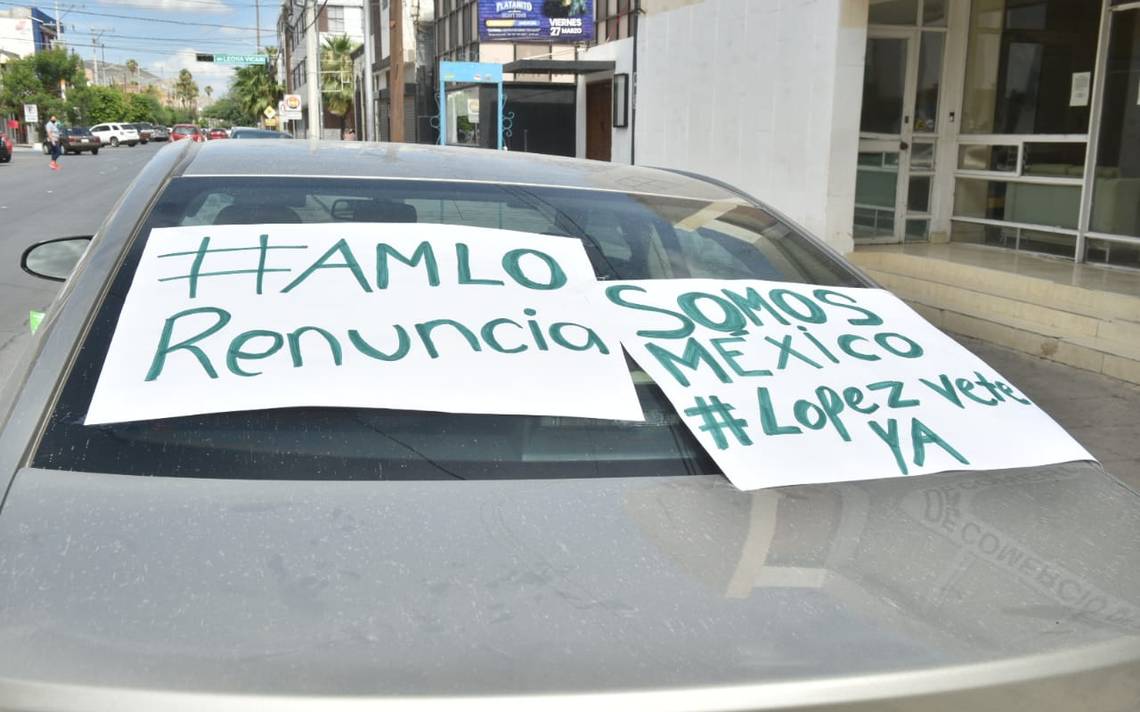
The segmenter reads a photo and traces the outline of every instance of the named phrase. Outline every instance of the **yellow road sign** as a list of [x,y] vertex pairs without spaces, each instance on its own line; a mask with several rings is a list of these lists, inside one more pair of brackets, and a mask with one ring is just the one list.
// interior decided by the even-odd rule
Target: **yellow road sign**
[[263,113],[267,119],[271,119],[275,118],[277,114],[274,108],[270,106],[267,106]]

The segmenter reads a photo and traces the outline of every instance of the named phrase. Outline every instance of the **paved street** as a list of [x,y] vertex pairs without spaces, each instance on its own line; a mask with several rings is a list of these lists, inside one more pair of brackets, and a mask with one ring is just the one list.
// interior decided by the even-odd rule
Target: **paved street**
[[43,309],[58,291],[56,283],[34,278],[20,270],[19,261],[22,251],[31,243],[50,238],[94,233],[128,184],[163,143],[135,147],[105,148],[96,156],[86,153],[61,158],[61,170],[55,173],[48,168],[48,157],[27,149],[17,149],[11,162],[0,165],[0,311],[0,383],[6,378],[28,331],[28,312],[32,309]]

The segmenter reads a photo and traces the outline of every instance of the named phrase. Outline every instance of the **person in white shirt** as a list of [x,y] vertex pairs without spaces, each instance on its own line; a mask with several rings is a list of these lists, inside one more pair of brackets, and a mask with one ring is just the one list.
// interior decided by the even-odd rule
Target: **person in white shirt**
[[50,169],[59,171],[58,159],[61,153],[60,132],[56,116],[52,115],[45,126],[46,139],[49,143],[51,156]]

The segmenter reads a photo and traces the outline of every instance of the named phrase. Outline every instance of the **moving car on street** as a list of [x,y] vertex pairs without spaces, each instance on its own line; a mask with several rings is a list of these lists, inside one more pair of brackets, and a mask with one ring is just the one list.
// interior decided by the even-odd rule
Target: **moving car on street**
[[[97,155],[101,146],[101,141],[87,127],[70,127],[60,130],[60,140],[61,150],[66,154],[77,154],[87,150],[93,155]],[[50,155],[52,149],[48,143],[44,142],[42,148],[43,155]]]
[[[781,289],[749,295],[684,294],[685,310],[644,306],[646,323],[682,344],[694,317],[722,328],[723,381],[756,367],[738,332],[769,329],[794,311],[804,333],[819,333],[820,318],[873,325],[877,316],[834,295],[875,286],[842,257],[752,197],[716,180],[664,170],[518,153],[410,145],[191,140],[157,152],[95,236],[42,242],[24,252],[25,271],[66,282],[0,400],[0,698],[7,710],[54,710],[665,709],[869,711],[1134,710],[1140,666],[1140,497],[1091,462],[741,491],[731,486],[655,382],[629,362],[644,421],[481,413],[482,402],[461,413],[356,407],[276,407],[86,424],[113,339],[129,333],[128,296],[138,284],[175,284],[195,306],[178,314],[154,311],[161,339],[124,341],[143,359],[133,382],[141,388],[165,368],[192,369],[201,383],[253,383],[272,361],[290,375],[316,363],[332,371],[364,357],[377,375],[346,394],[397,388],[386,373],[406,340],[386,325],[422,308],[403,336],[420,340],[434,328],[472,358],[530,358],[520,347],[575,324],[554,324],[528,304],[465,335],[449,318],[467,305],[431,300],[441,279],[492,292],[512,278],[508,262],[467,263],[468,243],[542,239],[575,251],[597,280],[772,280],[830,296],[834,312],[816,315]],[[378,235],[376,247],[352,257],[343,238],[307,271],[283,269],[283,256],[316,236],[337,236],[360,224]],[[468,235],[449,252],[394,251],[382,239],[413,230]],[[231,308],[256,309],[306,279],[289,311],[258,311],[263,329],[226,333]],[[872,408],[856,387],[828,406],[833,419]],[[361,301],[317,306],[328,280],[342,279]],[[686,373],[712,373],[712,362],[679,347],[674,366]],[[332,333],[314,325],[330,312],[358,317],[359,330]],[[380,302],[398,280],[424,288],[420,302]],[[828,415],[804,393],[804,427],[828,427]],[[790,368],[812,369],[785,341],[777,346]],[[763,426],[777,437],[793,437],[790,416]],[[754,309],[755,323],[729,319],[741,303]],[[557,281],[547,262],[533,294]],[[170,245],[174,234],[192,237],[196,251]],[[550,374],[584,385],[592,374]],[[760,420],[756,404],[731,416]],[[515,250],[515,262],[538,259],[534,250]],[[865,338],[860,357],[878,358]]]
[[212,128],[208,130],[208,140],[222,139],[226,139],[230,138],[229,134],[225,128]]
[[195,125],[191,124],[177,124],[172,127],[170,134],[171,141],[179,141],[185,139],[189,139],[193,142],[204,142],[206,138],[202,130]]
[[141,140],[138,131],[130,124],[110,123],[96,124],[90,128],[91,134],[100,140],[101,144],[116,147],[120,145],[126,145],[132,147],[136,146]]

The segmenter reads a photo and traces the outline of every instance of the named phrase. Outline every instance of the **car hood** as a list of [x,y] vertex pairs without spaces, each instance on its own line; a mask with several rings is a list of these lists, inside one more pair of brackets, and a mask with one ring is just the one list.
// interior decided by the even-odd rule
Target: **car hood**
[[[966,688],[1086,671],[1134,681],[1140,656],[1140,498],[1091,464],[738,492],[720,477],[440,482],[315,482],[153,478],[27,469],[18,472],[0,515],[0,700],[26,700],[29,709],[83,709],[107,689],[115,692],[115,709],[201,708],[203,693],[219,704],[320,697],[330,704],[366,698],[417,700],[496,698],[496,706],[527,695],[601,695],[600,700],[688,700],[690,706],[774,708],[789,702],[876,698]],[[1083,685],[1085,703],[1110,684]],[[1064,698],[1051,692],[1040,710]]]

